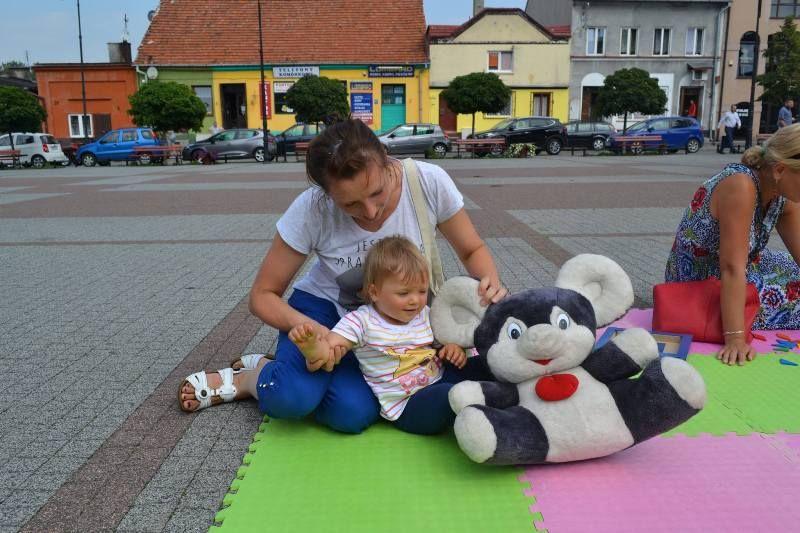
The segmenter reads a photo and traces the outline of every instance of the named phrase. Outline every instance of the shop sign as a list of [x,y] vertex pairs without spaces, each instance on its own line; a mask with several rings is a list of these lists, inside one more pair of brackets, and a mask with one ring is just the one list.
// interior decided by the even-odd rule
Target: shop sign
[[350,88],[351,92],[373,92],[373,82],[355,81],[350,81]]
[[414,77],[414,67],[411,65],[370,65],[368,68],[368,77]]
[[312,75],[319,76],[319,66],[273,66],[272,69],[274,78],[300,78],[306,75]]
[[261,90],[260,94],[261,98],[262,107],[261,112],[261,117],[271,118],[270,93],[270,87],[269,82],[263,84],[259,83]]
[[362,121],[366,124],[372,124],[373,120],[373,102],[371,93],[351,93],[351,116]]

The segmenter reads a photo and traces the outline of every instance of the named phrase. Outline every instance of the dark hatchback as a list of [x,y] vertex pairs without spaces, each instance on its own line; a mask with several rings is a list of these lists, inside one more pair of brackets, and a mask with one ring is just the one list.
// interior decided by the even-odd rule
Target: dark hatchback
[[276,147],[278,155],[294,152],[295,146],[298,142],[309,142],[325,129],[325,124],[310,124],[296,123],[279,134],[276,135]]
[[[525,117],[519,118],[506,119],[495,125],[492,129],[468,136],[471,138],[481,139],[486,138],[504,138],[507,145],[523,143],[530,143],[536,145],[537,151],[546,150],[548,154],[555,155],[559,154],[567,139],[565,126],[557,119],[550,117]],[[484,149],[476,148],[476,154],[483,155],[490,153],[497,155],[501,150],[498,146],[491,149]]]
[[586,148],[600,151],[605,149],[607,140],[612,134],[616,133],[616,129],[610,123],[600,122],[571,121],[566,126],[568,146]]
[[[184,160],[202,161],[208,154],[214,159],[236,159],[253,158],[258,162],[263,162],[264,158],[263,139],[263,131],[256,129],[229,129],[216,134],[204,140],[190,144],[183,149],[182,156]],[[271,135],[268,139],[268,160],[272,160],[275,155],[275,144],[274,139]]]

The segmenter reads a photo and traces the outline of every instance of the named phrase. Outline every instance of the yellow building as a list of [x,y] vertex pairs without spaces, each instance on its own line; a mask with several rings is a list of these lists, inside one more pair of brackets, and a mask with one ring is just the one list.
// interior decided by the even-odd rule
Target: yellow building
[[457,115],[450,110],[440,94],[455,77],[476,72],[492,72],[498,75],[511,90],[511,96],[506,109],[495,115],[476,113],[475,127],[477,131],[485,130],[507,117],[550,116],[566,122],[568,117],[568,89],[570,73],[569,27],[543,27],[520,9],[491,8],[484,9],[461,26],[430,26],[427,32],[430,60],[430,121],[439,124],[446,131],[470,132],[472,115]]

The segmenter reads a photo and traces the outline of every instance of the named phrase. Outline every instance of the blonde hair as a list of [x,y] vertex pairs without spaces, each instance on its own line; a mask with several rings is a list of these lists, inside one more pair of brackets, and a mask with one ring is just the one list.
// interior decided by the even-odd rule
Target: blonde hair
[[754,146],[746,150],[742,156],[741,163],[757,171],[765,165],[771,165],[780,162],[792,170],[800,171],[800,159],[794,159],[800,155],[800,123],[779,129],[761,146]]
[[379,287],[388,276],[396,275],[405,283],[420,281],[428,283],[428,266],[425,258],[417,246],[404,237],[397,235],[381,239],[369,250],[365,262],[363,285],[363,294],[365,299],[369,300],[368,288],[372,285]]

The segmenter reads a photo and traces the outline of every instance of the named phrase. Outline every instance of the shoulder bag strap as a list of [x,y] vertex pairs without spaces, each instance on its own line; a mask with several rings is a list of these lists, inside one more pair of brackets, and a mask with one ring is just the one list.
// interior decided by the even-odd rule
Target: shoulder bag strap
[[429,275],[431,292],[435,295],[444,282],[444,274],[435,238],[435,229],[431,225],[426,207],[427,203],[420,182],[419,170],[413,159],[407,158],[403,162],[411,196],[422,237],[429,269]]

